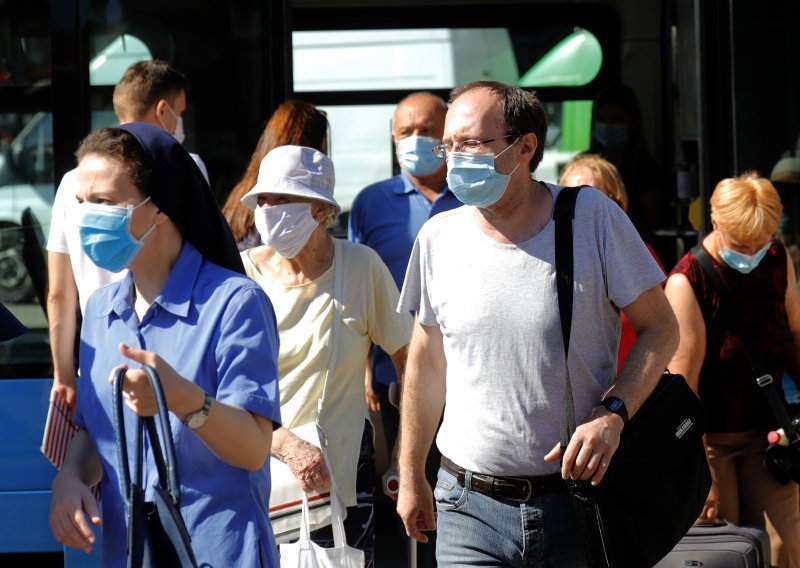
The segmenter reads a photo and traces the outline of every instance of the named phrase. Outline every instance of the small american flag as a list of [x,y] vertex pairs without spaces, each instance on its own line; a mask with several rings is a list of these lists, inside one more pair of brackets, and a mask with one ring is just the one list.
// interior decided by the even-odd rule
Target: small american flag
[[[70,442],[78,430],[77,426],[72,422],[73,410],[69,408],[65,400],[57,393],[53,393],[50,401],[41,448],[41,453],[60,471],[66,457]],[[92,491],[97,499],[99,499],[99,485],[92,487]]]
[[69,408],[64,399],[57,393],[53,393],[53,397],[50,401],[44,432],[41,451],[48,460],[59,470],[62,466],[66,456],[70,441],[78,429],[72,422],[73,410]]

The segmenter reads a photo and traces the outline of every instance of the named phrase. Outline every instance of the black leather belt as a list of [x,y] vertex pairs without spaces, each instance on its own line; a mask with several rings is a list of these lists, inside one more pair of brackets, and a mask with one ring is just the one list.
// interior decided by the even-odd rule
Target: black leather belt
[[[471,476],[471,489],[495,498],[505,499],[517,502],[526,502],[536,497],[551,493],[566,491],[566,484],[559,473],[541,476],[521,477],[503,477],[474,473]],[[442,455],[441,460],[442,468],[457,478],[459,484],[465,487],[466,475],[467,471]]]

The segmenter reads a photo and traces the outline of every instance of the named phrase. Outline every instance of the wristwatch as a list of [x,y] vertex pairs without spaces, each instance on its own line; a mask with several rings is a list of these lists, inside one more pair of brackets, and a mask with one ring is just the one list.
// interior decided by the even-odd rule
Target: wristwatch
[[624,426],[627,425],[629,417],[628,414],[627,409],[623,400],[617,397],[610,396],[603,399],[600,404],[606,408],[610,412],[617,414],[622,418]]
[[183,422],[184,425],[193,430],[197,429],[205,425],[213,399],[209,394],[205,393],[204,404],[200,410],[188,414]]

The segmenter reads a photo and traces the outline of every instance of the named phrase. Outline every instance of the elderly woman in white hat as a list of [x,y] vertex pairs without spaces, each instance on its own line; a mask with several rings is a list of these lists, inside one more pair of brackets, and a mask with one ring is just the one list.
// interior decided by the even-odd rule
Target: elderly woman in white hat
[[[241,202],[254,210],[255,224],[264,245],[241,252],[247,274],[263,287],[275,307],[280,340],[279,367],[281,410],[284,428],[274,431],[272,455],[288,466],[305,492],[330,488],[330,471],[348,512],[345,524],[348,544],[364,550],[369,566],[374,539],[371,507],[374,497],[372,437],[365,400],[364,364],[371,342],[380,345],[392,358],[401,377],[412,326],[412,316],[395,312],[399,293],[386,266],[371,248],[331,237],[327,230],[335,221],[341,209],[333,197],[334,169],[330,157],[310,147],[284,146],[272,150],[262,159],[257,183]],[[319,423],[327,438],[328,465],[316,447],[289,431],[318,418]],[[331,538],[329,526],[312,532],[312,539],[324,546]]]

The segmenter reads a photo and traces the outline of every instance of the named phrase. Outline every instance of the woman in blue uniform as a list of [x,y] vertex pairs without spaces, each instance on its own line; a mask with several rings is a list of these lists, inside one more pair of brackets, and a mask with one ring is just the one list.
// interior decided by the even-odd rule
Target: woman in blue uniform
[[[273,430],[280,422],[277,374],[278,337],[272,305],[260,287],[244,276],[236,245],[204,179],[185,149],[163,130],[138,122],[117,128],[104,129],[88,135],[78,150],[78,198],[82,203],[80,230],[83,249],[98,266],[114,271],[129,268],[127,277],[94,293],[87,304],[81,333],[80,374],[75,420],[80,430],[72,440],[64,466],[54,480],[50,522],[58,542],[89,552],[102,523],[104,566],[126,565],[126,514],[120,487],[112,414],[110,373],[120,366],[126,368],[124,383],[126,431],[133,432],[135,415],[154,415],[156,409],[151,390],[140,365],[154,366],[162,381],[175,442],[182,493],[181,510],[199,566],[276,566],[276,550],[267,512],[270,486],[268,460]],[[149,502],[157,476],[151,449],[146,446],[145,499]],[[89,488],[100,482],[102,514]]]

